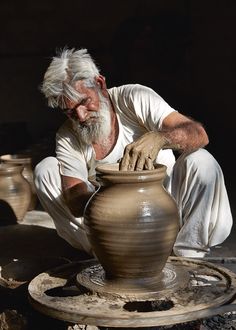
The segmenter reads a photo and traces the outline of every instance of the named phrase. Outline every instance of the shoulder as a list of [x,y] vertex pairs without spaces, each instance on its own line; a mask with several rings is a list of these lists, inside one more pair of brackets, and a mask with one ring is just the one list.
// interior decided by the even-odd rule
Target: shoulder
[[128,84],[119,86],[116,87],[108,88],[108,93],[112,95],[118,94],[116,95],[127,95],[134,94],[140,92],[144,92],[148,93],[148,92],[152,93],[156,93],[152,88],[139,84]]
[[150,87],[140,84],[128,84],[116,87],[115,87],[108,89],[108,92],[111,98],[114,99],[119,100],[120,98],[128,100],[133,102],[137,100],[138,101],[142,100],[143,99],[153,99],[161,101],[162,97],[155,91]]

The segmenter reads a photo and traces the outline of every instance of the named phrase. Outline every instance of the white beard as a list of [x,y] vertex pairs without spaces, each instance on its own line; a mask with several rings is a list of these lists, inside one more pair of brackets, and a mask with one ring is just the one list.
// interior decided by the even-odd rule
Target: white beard
[[75,120],[72,121],[74,130],[76,131],[79,136],[81,142],[85,144],[89,145],[93,143],[99,143],[105,146],[107,145],[109,136],[111,131],[111,120],[109,104],[108,100],[99,92],[99,96],[100,104],[99,112],[90,112],[90,118],[82,124]]

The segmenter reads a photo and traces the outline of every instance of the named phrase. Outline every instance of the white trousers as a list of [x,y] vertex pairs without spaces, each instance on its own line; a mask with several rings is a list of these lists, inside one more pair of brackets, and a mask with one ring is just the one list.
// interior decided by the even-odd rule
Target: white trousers
[[[212,155],[206,149],[200,149],[192,153],[183,154],[178,158],[173,169],[167,188],[176,201],[180,214],[180,229],[174,247],[174,252],[176,256],[191,257],[204,257],[211,247],[220,244],[227,238],[231,231],[233,221],[229,202],[222,171],[219,165]],[[87,253],[92,254],[92,250],[86,235],[83,224],[83,218],[78,218],[74,217],[67,206],[63,197],[59,167],[59,163],[55,157],[47,157],[38,164],[35,169],[35,183],[38,197],[43,207],[53,219],[58,235],[64,239],[75,248],[85,250]]]

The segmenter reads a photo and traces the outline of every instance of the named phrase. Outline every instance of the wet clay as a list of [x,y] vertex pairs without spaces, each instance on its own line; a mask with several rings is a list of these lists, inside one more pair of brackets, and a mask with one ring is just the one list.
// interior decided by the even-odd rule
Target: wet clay
[[106,278],[104,270],[100,264],[88,267],[79,272],[76,277],[76,282],[78,287],[86,288],[88,292],[99,295],[101,297],[106,297],[110,300],[118,298],[132,300],[150,299],[151,297],[157,298],[159,293],[165,290],[170,290],[173,292],[178,289],[186,287],[189,277],[187,273],[181,269],[167,262],[166,265],[160,274],[156,277],[150,277],[133,279],[126,279],[116,278],[114,279]]
[[97,167],[97,179],[101,186],[88,203],[84,216],[86,232],[96,256],[104,269],[106,278],[112,280],[116,279],[133,281],[137,279],[156,278],[159,276],[166,263],[167,259],[171,253],[179,227],[179,216],[177,207],[175,202],[169,193],[163,188],[163,181],[166,175],[166,166],[158,164],[154,170],[132,171],[119,171],[119,164],[105,164]]

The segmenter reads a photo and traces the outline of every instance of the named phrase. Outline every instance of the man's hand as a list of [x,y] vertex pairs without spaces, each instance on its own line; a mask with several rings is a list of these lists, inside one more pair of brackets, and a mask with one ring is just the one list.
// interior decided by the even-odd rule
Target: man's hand
[[148,169],[149,170],[153,169],[153,164],[160,150],[169,148],[177,151],[181,153],[184,152],[192,152],[207,145],[209,141],[207,134],[201,123],[195,121],[177,112],[172,112],[162,121],[162,130],[157,132],[148,132],[132,143],[126,146],[123,157],[120,163],[120,170],[129,171]]
[[125,149],[123,157],[120,163],[120,170],[125,171],[131,171],[138,170],[136,171],[147,170],[151,170],[154,168],[153,163],[157,156],[159,152],[163,147],[167,145],[168,141],[161,132],[148,132],[132,143],[127,145]]

